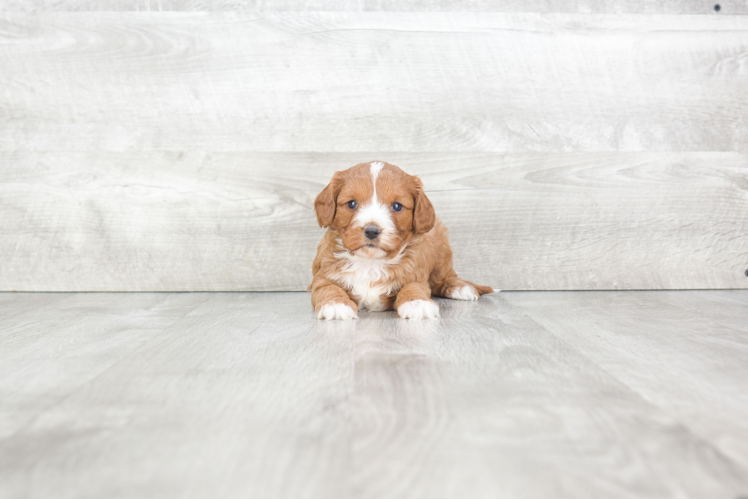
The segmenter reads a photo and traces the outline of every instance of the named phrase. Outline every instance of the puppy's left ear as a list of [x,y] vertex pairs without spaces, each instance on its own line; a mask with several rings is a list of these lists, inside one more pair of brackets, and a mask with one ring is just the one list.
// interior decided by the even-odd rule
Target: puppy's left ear
[[336,172],[331,181],[316,198],[314,205],[318,222],[321,228],[327,227],[331,225],[335,217],[337,205],[337,198],[342,183],[340,173]]
[[428,199],[423,191],[422,183],[419,178],[413,177],[415,183],[416,189],[414,197],[413,228],[416,233],[425,233],[431,230],[435,224],[436,218],[434,209],[429,199]]

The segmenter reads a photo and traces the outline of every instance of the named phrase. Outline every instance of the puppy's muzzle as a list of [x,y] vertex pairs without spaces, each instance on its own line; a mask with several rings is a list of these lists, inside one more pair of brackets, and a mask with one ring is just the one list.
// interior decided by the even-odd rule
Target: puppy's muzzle
[[365,227],[364,232],[366,238],[370,240],[374,240],[379,237],[381,233],[381,229],[378,227],[373,225],[369,225]]

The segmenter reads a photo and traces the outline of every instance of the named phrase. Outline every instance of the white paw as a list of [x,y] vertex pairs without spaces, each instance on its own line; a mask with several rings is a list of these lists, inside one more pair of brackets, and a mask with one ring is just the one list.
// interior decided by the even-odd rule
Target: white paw
[[474,301],[479,299],[479,295],[473,287],[468,285],[465,285],[459,288],[456,288],[451,292],[450,297],[451,299],[460,300]]
[[351,320],[349,319],[359,318],[352,308],[346,304],[333,302],[322,306],[317,314],[318,319],[333,320]]
[[406,302],[398,307],[397,312],[400,317],[404,319],[434,319],[439,317],[439,308],[437,304],[429,300],[414,300],[412,301]]

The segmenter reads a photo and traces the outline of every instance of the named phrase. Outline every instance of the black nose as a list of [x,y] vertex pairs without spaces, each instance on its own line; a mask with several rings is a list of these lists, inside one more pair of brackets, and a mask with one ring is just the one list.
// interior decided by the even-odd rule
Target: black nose
[[379,227],[372,225],[370,225],[365,227],[364,232],[367,239],[374,240],[380,235],[381,231]]

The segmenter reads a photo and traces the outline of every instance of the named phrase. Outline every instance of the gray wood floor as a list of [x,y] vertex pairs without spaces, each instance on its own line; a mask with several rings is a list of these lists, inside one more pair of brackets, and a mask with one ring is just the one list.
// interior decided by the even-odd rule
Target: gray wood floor
[[440,300],[443,317],[438,321],[405,322],[388,313],[363,313],[356,322],[315,321],[306,293],[262,293],[0,294],[0,496],[145,496],[460,497],[521,496],[746,497],[748,486],[748,291],[514,292],[487,296],[475,304]]

